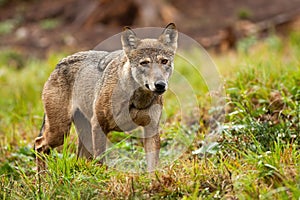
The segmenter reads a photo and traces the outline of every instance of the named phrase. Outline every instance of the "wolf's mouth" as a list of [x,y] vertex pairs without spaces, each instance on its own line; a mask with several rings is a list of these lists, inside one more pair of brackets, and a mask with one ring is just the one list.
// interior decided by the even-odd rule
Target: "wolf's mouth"
[[149,84],[145,84],[145,87],[150,90]]
[[160,91],[157,90],[153,92],[159,95],[163,94],[166,90],[162,90]]
[[163,94],[166,90],[165,89],[161,90],[159,90],[155,89],[154,91],[150,89],[150,88],[149,84],[145,84],[145,87],[152,92],[158,94],[159,95]]

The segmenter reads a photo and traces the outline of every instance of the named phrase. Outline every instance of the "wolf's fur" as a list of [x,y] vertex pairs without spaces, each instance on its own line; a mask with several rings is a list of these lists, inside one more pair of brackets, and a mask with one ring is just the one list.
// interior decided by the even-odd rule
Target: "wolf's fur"
[[[69,134],[71,123],[74,123],[79,136],[78,155],[90,158],[97,157],[105,151],[106,145],[106,135],[111,131],[128,131],[140,126],[144,127],[144,136],[143,140],[148,169],[150,171],[154,170],[157,164],[160,146],[160,140],[158,128],[163,104],[162,94],[167,88],[168,80],[173,70],[173,60],[177,45],[177,32],[174,25],[170,23],[158,39],[139,39],[130,28],[125,28],[121,38],[123,49],[114,52],[92,51],[80,52],[62,59],[50,76],[44,87],[42,96],[45,114],[43,126],[40,134],[35,141],[36,151],[41,154],[49,152],[49,148],[54,148],[63,144],[64,137]],[[37,164],[39,172],[45,165],[40,156],[37,156]]]

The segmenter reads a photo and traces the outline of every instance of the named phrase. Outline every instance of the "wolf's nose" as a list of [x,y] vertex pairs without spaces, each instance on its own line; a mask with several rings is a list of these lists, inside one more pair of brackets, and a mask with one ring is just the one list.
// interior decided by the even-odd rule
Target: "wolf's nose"
[[167,83],[165,81],[159,80],[160,81],[156,81],[155,84],[154,84],[157,91],[162,92],[166,90]]

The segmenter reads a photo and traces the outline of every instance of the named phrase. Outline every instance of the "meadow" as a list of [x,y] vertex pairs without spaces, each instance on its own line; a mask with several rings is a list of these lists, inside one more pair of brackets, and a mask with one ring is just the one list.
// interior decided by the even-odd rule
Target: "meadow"
[[[200,103],[198,127],[185,127],[186,131],[195,136],[183,155],[159,171],[150,174],[143,172],[137,174],[123,172],[112,167],[100,166],[94,161],[76,158],[76,134],[73,127],[71,135],[60,150],[53,150],[47,160],[48,172],[42,178],[41,183],[37,182],[33,142],[39,131],[43,116],[41,93],[43,85],[59,60],[69,53],[51,53],[46,59],[26,58],[16,51],[11,50],[1,50],[0,57],[0,199],[162,199],[300,199],[300,56],[300,32],[291,32],[287,37],[272,35],[260,40],[253,36],[239,41],[236,51],[231,51],[221,54],[212,54],[213,61],[216,63],[225,83],[226,98],[225,117],[220,136],[203,153],[191,153],[201,148],[201,142],[209,130],[208,117],[211,110],[206,93],[207,87],[198,85],[197,99]],[[181,124],[176,115],[176,102],[170,93],[166,99],[166,125],[161,130],[176,137],[179,130],[171,126]],[[130,136],[115,132],[110,138],[118,142]],[[132,143],[120,143],[119,147],[139,151],[139,145],[136,141],[138,147],[132,147]],[[199,84],[193,74],[187,72],[191,84]],[[187,70],[183,62],[178,61],[175,68]],[[172,140],[162,139],[163,145],[172,143]]]

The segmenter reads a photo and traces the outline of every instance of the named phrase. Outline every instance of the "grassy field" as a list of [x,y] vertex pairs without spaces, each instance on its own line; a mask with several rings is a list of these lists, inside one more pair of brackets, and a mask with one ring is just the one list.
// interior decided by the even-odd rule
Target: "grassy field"
[[[200,86],[198,97],[201,106],[200,130],[190,127],[185,128],[197,136],[194,141],[180,158],[160,171],[150,174],[146,173],[134,174],[126,173],[103,166],[99,166],[93,162],[76,158],[76,135],[73,128],[71,136],[60,151],[53,150],[48,159],[48,172],[42,179],[41,186],[36,182],[34,155],[32,150],[33,142],[39,131],[43,115],[42,104],[40,96],[43,85],[58,61],[67,54],[50,55],[46,60],[26,59],[16,52],[9,50],[0,52],[0,84],[1,88],[0,107],[0,199],[147,199],[151,198],[184,199],[300,199],[300,55],[300,32],[295,32],[283,39],[273,35],[262,41],[257,41],[254,36],[239,42],[237,52],[229,52],[225,54],[213,56],[225,81],[226,97],[226,114],[222,132],[218,138],[204,156],[193,155],[192,151],[199,149],[201,142],[208,130],[207,123],[207,116],[211,109],[206,107],[208,99],[205,93],[205,87]],[[167,109],[169,113],[166,120],[170,125],[164,126],[163,131],[169,134],[177,135],[176,129],[170,128],[171,124],[181,124],[176,117],[176,102],[171,96],[165,100],[169,103]],[[178,63],[177,69],[184,69],[184,63]],[[127,136],[115,133],[114,138]],[[191,72],[190,80],[195,80]],[[191,83],[200,84],[196,80]]]

